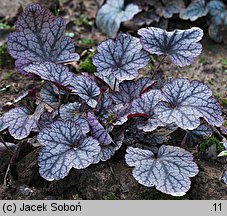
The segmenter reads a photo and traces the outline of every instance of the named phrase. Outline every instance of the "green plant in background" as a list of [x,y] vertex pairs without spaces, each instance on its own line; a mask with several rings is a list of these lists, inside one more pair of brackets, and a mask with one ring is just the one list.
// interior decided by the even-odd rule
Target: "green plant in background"
[[77,26],[81,26],[85,25],[91,27],[93,26],[93,21],[89,19],[89,17],[83,14],[81,14],[80,17],[75,19],[74,24]]
[[12,27],[9,25],[4,23],[0,23],[0,29],[10,29]]
[[86,39],[82,39],[78,40],[78,44],[83,45],[92,45],[96,43],[96,41],[94,39],[90,38],[84,38]]
[[108,192],[108,194],[106,196],[106,200],[117,200],[116,194],[113,192]]
[[80,70],[85,71],[90,73],[94,73],[96,72],[96,68],[94,64],[92,63],[92,59],[94,55],[94,52],[91,52],[84,61],[82,61],[79,65]]
[[199,145],[199,155],[200,155],[204,154],[209,147],[214,144],[215,144],[216,148],[216,150],[217,154],[218,154],[224,150],[224,148],[222,144],[218,139],[213,136],[210,137]]

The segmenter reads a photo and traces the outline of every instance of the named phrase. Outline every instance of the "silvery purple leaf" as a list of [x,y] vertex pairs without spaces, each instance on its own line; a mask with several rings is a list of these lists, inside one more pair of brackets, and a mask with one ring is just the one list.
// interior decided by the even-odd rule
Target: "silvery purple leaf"
[[[198,144],[198,140],[199,141],[202,139],[210,137],[213,133],[213,128],[211,126],[204,123],[201,123],[196,129],[192,130],[186,130],[186,134],[184,136],[183,140],[181,140],[181,146],[185,146],[183,145],[187,144],[187,146],[194,146]],[[182,130],[180,133],[182,134]]]
[[58,63],[73,61],[79,59],[79,55],[74,52],[74,44],[72,40],[68,37],[64,37],[66,22],[61,18],[56,17],[47,9],[43,8],[37,4],[29,5],[19,17],[16,24],[17,31],[10,34],[8,38],[8,46],[9,52],[13,58],[18,59],[22,62],[23,60],[33,62],[43,62],[48,61]]
[[115,103],[117,104],[121,104],[132,103],[132,101],[140,97],[144,92],[145,91],[152,87],[152,86],[157,82],[149,78],[141,78],[136,81],[125,81],[121,83],[120,82],[119,91],[112,94],[112,97]]
[[59,101],[58,89],[57,88],[54,84],[48,83],[46,83],[42,88],[40,91],[40,98],[42,101],[43,102],[55,109],[57,108]]
[[61,106],[59,112],[60,112],[60,116],[62,120],[71,120],[75,118],[75,120],[79,116],[81,115],[80,110],[81,104],[79,102],[75,102],[73,103],[69,103]]
[[36,109],[36,111],[32,114],[24,107],[17,107],[4,114],[3,119],[4,124],[8,125],[8,129],[10,134],[16,139],[18,139],[20,140],[27,137],[30,133],[33,130],[38,128],[38,122],[41,115],[43,111],[43,109],[38,106]]
[[101,150],[98,154],[94,156],[94,162],[92,163],[96,164],[100,162],[101,161],[105,161],[109,160],[122,145],[124,138],[124,131],[118,130],[118,131],[115,135],[114,140],[114,144],[110,145],[100,145],[101,149]]
[[17,71],[21,73],[22,74],[32,76],[27,73],[29,72],[27,72],[23,69],[31,63],[29,60],[25,59],[17,59],[15,62],[15,64]]
[[73,79],[71,79],[70,83],[72,91],[73,92],[79,95],[87,104],[93,108],[96,107],[97,103],[98,96],[100,95],[100,90],[96,83],[93,80],[86,76],[82,75],[77,75],[79,76],[73,76]]
[[116,91],[119,90],[119,85],[121,82],[121,81],[116,79],[114,74],[104,75],[101,73],[95,73],[95,76],[99,78],[105,82],[109,87],[111,89]]
[[201,82],[196,80],[190,81],[187,79],[176,79],[171,82],[166,84],[162,89],[163,95],[162,101],[155,107],[155,112],[163,123],[174,123],[183,129],[187,129],[192,130],[196,128],[200,125],[200,118],[204,118],[210,125],[220,127],[223,122],[222,114],[220,106],[216,99],[212,96],[212,92],[209,87]]
[[73,78],[73,73],[69,72],[68,66],[67,68],[66,66],[59,64],[57,64],[49,62],[45,62],[43,63],[31,64],[23,69],[26,71],[34,74],[35,74],[41,77],[42,79],[47,80],[52,82],[57,83],[63,86],[66,86],[70,84]]
[[192,28],[187,30],[177,30],[170,32],[168,32],[159,28],[151,27],[147,28],[143,28],[138,31],[138,34],[142,36],[141,39],[141,44],[145,50],[152,54],[163,55],[168,55],[171,59],[174,64],[180,66],[185,66],[189,65],[193,62],[195,58],[201,54],[202,49],[202,45],[198,41],[202,40],[203,34],[203,30],[197,27]]
[[83,169],[87,167],[93,163],[93,157],[100,152],[99,142],[91,137],[85,137],[81,130],[81,128],[71,121],[66,121],[64,122],[60,121],[52,123],[51,127],[43,129],[38,135],[38,139],[39,143],[43,145],[42,149],[39,156],[39,164],[40,168],[39,171],[41,176],[46,179],[50,181],[54,180],[54,179],[58,180],[63,178],[68,175],[69,172],[73,167],[77,169]]
[[73,102],[75,103],[69,103],[61,106],[59,112],[60,112],[60,116],[62,120],[71,120],[77,125],[81,127],[83,133],[86,134],[90,131],[90,127],[87,120],[85,116],[82,116],[86,114],[81,111],[81,104],[77,102]]
[[111,137],[106,130],[99,122],[92,112],[88,112],[87,117],[87,119],[89,123],[91,129],[92,137],[99,141],[100,144],[103,145],[108,145],[112,143],[113,141]]
[[121,22],[123,22],[131,19],[136,14],[141,11],[137,5],[133,4],[128,4],[126,7],[124,0],[107,0],[107,1],[99,10],[96,17],[96,24],[98,27],[100,29],[110,37],[113,38],[115,37],[120,27]]
[[54,116],[55,118],[55,113],[53,112],[49,112],[45,110],[40,117],[39,121],[38,122],[38,127],[39,131],[40,131],[45,128],[52,124],[55,121]]
[[98,111],[98,115],[101,116],[102,116],[109,115],[107,114],[110,109],[113,102],[112,98],[110,93],[106,92],[104,92],[103,91],[102,96],[97,106],[96,110]]
[[140,129],[146,132],[150,132],[156,129],[160,126],[164,126],[165,124],[161,121],[157,115],[155,115],[154,110],[155,106],[158,104],[162,97],[161,91],[159,90],[150,90],[150,91],[145,93],[139,98],[133,101],[132,105],[131,114],[147,114],[148,119],[146,120],[140,121],[138,125],[137,124],[138,129]]
[[139,39],[132,36],[128,34],[119,34],[115,40],[110,39],[103,42],[97,47],[97,52],[93,58],[93,63],[97,68],[97,73],[103,76],[108,76],[113,73],[115,79],[122,81],[125,80],[131,80],[138,76],[138,70],[142,68],[148,64],[149,60],[149,55],[143,50]]
[[208,137],[212,135],[213,131],[212,127],[209,125],[203,123],[201,124],[195,129],[187,132],[192,134],[200,137]]
[[169,146],[162,145],[159,149],[158,153],[156,158],[152,152],[148,150],[144,150],[137,148],[129,147],[126,154],[125,158],[128,165],[134,167],[133,171],[133,175],[136,180],[141,184],[148,187],[152,187],[155,186],[157,190],[170,195],[175,196],[183,196],[189,189],[191,184],[190,177],[195,177],[198,173],[198,168],[195,162],[193,162],[193,155],[185,150],[179,147]]
[[191,2],[187,8],[180,11],[180,18],[186,20],[191,19],[189,20],[194,21],[201,17],[206,16],[208,12],[208,9],[206,5],[206,1],[204,0],[195,0]]

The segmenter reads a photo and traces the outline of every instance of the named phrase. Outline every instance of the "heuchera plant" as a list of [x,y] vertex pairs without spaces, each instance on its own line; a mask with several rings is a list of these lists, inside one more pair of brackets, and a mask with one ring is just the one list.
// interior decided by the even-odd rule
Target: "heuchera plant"
[[[68,175],[71,168],[83,169],[93,164],[108,160],[124,143],[125,128],[130,127],[131,121],[138,129],[150,134],[151,139],[145,140],[156,148],[151,148],[146,144],[141,143],[141,148],[132,145],[127,148],[125,159],[127,164],[133,168],[133,175],[139,183],[148,187],[155,186],[158,191],[175,196],[183,196],[189,189],[191,184],[190,178],[198,174],[198,167],[193,160],[193,155],[182,147],[187,147],[187,143],[195,143],[198,138],[210,136],[212,132],[212,127],[221,127],[223,123],[220,106],[208,86],[197,80],[180,79],[162,80],[153,80],[149,77],[141,77],[139,70],[149,64],[149,54],[169,56],[175,65],[182,66],[190,65],[203,49],[199,42],[203,35],[203,31],[196,27],[186,30],[177,30],[170,32],[152,27],[139,29],[138,33],[141,37],[137,38],[130,35],[121,33],[114,39],[109,39],[98,45],[96,53],[93,58],[93,63],[97,68],[95,75],[85,73],[81,74],[70,72],[68,67],[63,63],[79,60],[79,55],[74,52],[74,45],[72,40],[64,35],[65,31],[65,23],[63,19],[55,17],[51,12],[36,3],[27,7],[19,17],[16,24],[17,31],[11,34],[8,39],[8,46],[9,52],[16,60],[16,64],[20,72],[40,77],[44,82],[43,86],[26,92],[15,100],[13,108],[0,117],[0,131],[8,130],[9,134],[14,138],[20,140],[35,136],[41,146],[38,160],[40,176],[50,181],[61,179]],[[184,137],[180,146],[172,146],[167,143],[163,144],[164,140],[161,136],[161,130],[168,130],[170,134],[179,130],[184,131]],[[25,103],[28,98],[34,103]],[[107,7],[112,2],[107,0]],[[2,153],[4,147],[0,145]],[[226,183],[226,173],[224,179]]]

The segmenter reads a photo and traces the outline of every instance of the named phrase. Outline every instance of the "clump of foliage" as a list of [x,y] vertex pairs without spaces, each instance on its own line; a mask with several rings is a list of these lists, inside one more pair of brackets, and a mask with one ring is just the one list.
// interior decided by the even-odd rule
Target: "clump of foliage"
[[96,72],[96,68],[92,62],[92,57],[93,59],[94,53],[92,52],[90,52],[86,59],[79,64],[79,68],[83,71],[89,72],[90,73],[94,73]]
[[[203,31],[196,27],[186,30],[177,30],[170,32],[154,27],[143,28],[138,31],[140,38],[134,37],[129,34],[120,33],[115,39],[109,39],[98,45],[97,50],[92,60],[97,69],[95,74],[80,73],[72,73],[64,63],[79,60],[79,55],[74,52],[74,45],[72,40],[65,36],[65,23],[63,19],[55,17],[51,12],[36,3],[27,7],[17,20],[17,31],[9,35],[8,42],[8,51],[16,61],[17,70],[24,74],[40,77],[44,82],[43,86],[28,90],[15,101],[14,107],[0,117],[0,131],[8,130],[9,134],[16,140],[26,140],[35,134],[35,146],[41,145],[38,161],[40,175],[47,180],[52,181],[64,178],[72,168],[83,169],[93,164],[108,160],[123,145],[125,128],[130,127],[132,121],[137,128],[152,137],[147,144],[141,143],[141,147],[135,146],[128,146],[126,151],[125,160],[128,165],[133,168],[132,174],[137,181],[144,186],[151,187],[155,186],[158,191],[175,196],[182,196],[189,190],[191,183],[190,178],[198,174],[198,166],[193,160],[193,154],[176,143],[172,146],[165,144],[163,139],[153,139],[162,130],[168,130],[170,134],[177,130],[185,130],[185,137],[205,137],[213,131],[209,128],[222,126],[223,120],[219,103],[212,95],[210,88],[198,80],[181,79],[161,80],[153,80],[149,77],[139,77],[139,70],[148,65],[150,60],[150,55],[161,55],[163,60],[168,57],[176,65],[181,67],[192,64],[195,58],[201,54],[202,47],[199,42],[203,35]],[[34,102],[29,106],[25,102],[28,98]]]
[[217,42],[226,42],[225,34],[227,29],[226,14],[227,11],[224,2],[220,0],[192,0],[190,1],[182,0],[131,0],[128,5],[125,0],[108,0],[99,10],[97,15],[96,22],[97,26],[105,33],[110,37],[115,37],[120,27],[120,24],[133,18],[133,24],[138,26],[149,25],[160,27],[167,28],[170,19],[173,18],[173,19],[177,17],[183,20],[189,20],[193,22],[201,18],[205,18],[208,22],[209,28],[208,27],[209,34],[212,39]]

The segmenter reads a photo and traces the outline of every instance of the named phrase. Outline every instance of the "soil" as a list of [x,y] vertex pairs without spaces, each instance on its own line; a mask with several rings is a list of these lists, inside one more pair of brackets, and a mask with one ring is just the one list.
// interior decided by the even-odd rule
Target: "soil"
[[[108,161],[93,165],[83,170],[78,170],[72,169],[67,177],[62,180],[49,182],[39,176],[37,160],[39,149],[35,149],[28,154],[15,164],[11,168],[7,185],[3,185],[3,179],[10,159],[9,154],[0,159],[0,199],[188,199],[192,200],[197,199],[227,199],[227,187],[221,179],[225,162],[224,159],[218,159],[206,161],[202,160],[194,153],[195,159],[199,167],[200,171],[198,175],[192,179],[192,185],[190,190],[185,196],[178,198],[163,194],[155,190],[155,188],[148,188],[141,185],[132,177],[132,169],[128,167],[124,160],[125,147],[136,141],[129,136],[124,141],[123,147],[119,150],[113,158]],[[167,60],[161,67],[166,79],[173,77],[180,77],[197,79],[209,85],[220,102],[222,106],[225,119],[227,114],[227,46],[223,44],[216,44],[205,36],[202,42],[204,48],[201,56],[190,66],[182,68],[176,67]],[[7,55],[7,64],[5,60],[0,66],[0,114],[4,112],[6,108],[6,104],[10,105],[22,92],[35,86],[40,85],[41,82],[22,75],[15,71],[14,61]],[[88,50],[98,43],[106,38],[103,34],[94,27],[90,28],[86,22],[78,27],[71,25],[69,21],[69,30],[75,33],[75,42],[84,38],[92,38],[96,40],[95,44],[89,45],[79,45],[77,42],[77,52],[83,55],[82,50]],[[79,17],[86,9],[86,7],[73,16]],[[8,142],[12,141],[12,137],[6,137]],[[71,5],[65,11],[72,10]],[[190,151],[195,152],[196,148],[190,149]],[[77,69],[79,65],[73,65]]]

